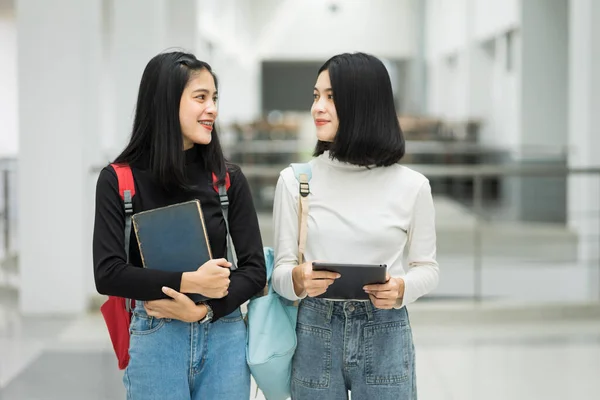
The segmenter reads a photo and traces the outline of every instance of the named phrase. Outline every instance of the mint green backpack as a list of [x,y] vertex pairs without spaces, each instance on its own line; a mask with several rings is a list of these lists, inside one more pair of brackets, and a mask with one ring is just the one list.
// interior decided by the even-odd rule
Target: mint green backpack
[[[252,298],[248,303],[247,322],[247,335],[246,358],[250,371],[258,386],[267,400],[283,400],[291,397],[290,388],[292,360],[297,345],[296,338],[297,304],[282,297],[274,292],[271,282],[272,273],[274,268],[274,252],[272,248],[265,247],[264,252],[267,276],[267,285],[262,293]],[[304,262],[304,252],[307,234],[307,227],[309,184],[312,175],[310,164],[291,164],[300,187],[299,199],[299,242],[298,263]],[[226,223],[228,234],[228,257],[232,253],[230,249],[232,245],[227,219],[227,211],[228,203],[226,186],[220,184],[217,188],[220,196],[222,210]]]

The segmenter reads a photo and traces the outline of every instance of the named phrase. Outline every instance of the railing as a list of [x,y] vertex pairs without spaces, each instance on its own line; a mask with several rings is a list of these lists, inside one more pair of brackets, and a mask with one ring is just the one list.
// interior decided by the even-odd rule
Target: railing
[[[408,165],[429,178],[434,192],[438,227],[438,258],[441,270],[440,286],[433,296],[480,301],[484,299],[495,298],[532,302],[599,301],[600,294],[600,168],[575,168],[555,163],[537,164],[477,165]],[[260,210],[263,233],[267,245],[272,235],[270,218],[273,190],[279,173],[286,165],[241,165],[251,185],[256,203],[264,205]],[[16,227],[15,213],[9,210],[3,212],[4,251],[9,254],[17,249],[13,241]],[[15,170],[3,168],[4,182],[15,182]],[[4,190],[4,209],[15,198]],[[95,179],[100,168],[96,167],[91,170],[91,179]],[[569,205],[573,199],[584,203]],[[11,184],[1,183],[11,191]]]
[[[554,293],[543,285],[553,285],[557,288],[555,301],[600,301],[600,168],[572,168],[559,163],[534,164],[480,165],[426,165],[412,164],[408,166],[424,174],[431,181],[435,200],[443,211],[438,217],[438,253],[442,274],[438,295],[454,298],[466,298],[479,302],[485,298],[503,297],[513,300],[552,302]],[[273,199],[261,198],[264,193],[272,194],[279,172],[287,166],[243,165],[242,169],[251,183],[258,204],[269,204]],[[568,207],[568,187],[574,181],[583,179],[583,191],[575,196],[588,196],[583,208]],[[470,288],[464,281],[471,281]]]

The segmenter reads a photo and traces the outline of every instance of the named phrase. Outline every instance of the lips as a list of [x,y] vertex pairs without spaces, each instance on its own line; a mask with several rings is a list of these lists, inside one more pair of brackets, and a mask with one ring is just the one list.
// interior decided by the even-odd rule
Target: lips
[[212,131],[213,129],[213,127],[214,121],[206,120],[202,120],[204,121],[198,121],[198,122],[201,126],[209,131]]
[[318,126],[322,126],[330,122],[330,121],[322,119],[316,119],[315,121],[315,125]]

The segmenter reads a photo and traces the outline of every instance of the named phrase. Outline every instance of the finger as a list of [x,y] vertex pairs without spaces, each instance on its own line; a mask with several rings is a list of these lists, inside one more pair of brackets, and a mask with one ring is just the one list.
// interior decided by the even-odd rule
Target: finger
[[367,285],[363,287],[363,290],[368,293],[381,291],[390,289],[383,287],[385,285]]
[[216,263],[215,264],[219,266],[228,268],[232,266],[233,265],[224,258],[221,258],[219,259],[212,260]]
[[322,279],[318,280],[310,280],[306,286],[308,288],[325,290],[332,284],[333,284],[334,280],[326,279]]
[[369,294],[369,297],[372,303],[375,307],[377,307],[378,299],[374,296],[371,294]]
[[161,289],[163,293],[170,297],[171,298],[175,298],[174,291],[174,290],[168,287],[164,286]]
[[371,295],[370,294],[370,299],[372,303],[376,308],[383,309],[391,309],[393,306],[394,302],[388,301],[390,300],[385,300],[379,299]]
[[183,294],[180,293],[171,288],[164,286],[162,289],[163,293],[175,300],[179,300]]
[[338,273],[327,271],[312,271],[312,279],[328,279],[333,280],[337,279],[341,277],[342,276]]
[[310,297],[315,297],[323,294],[327,291],[326,290],[320,289],[310,288],[312,289],[307,289],[307,295]]
[[362,288],[367,292],[388,291],[393,289],[394,287],[394,281],[389,281],[388,283],[382,284],[377,284],[367,285]]
[[146,312],[148,316],[152,317],[156,317],[157,313],[158,312],[151,308],[147,308],[146,306]]
[[382,300],[393,299],[397,298],[397,297],[393,291],[381,291],[377,292],[370,292],[369,294],[373,296],[378,299]]

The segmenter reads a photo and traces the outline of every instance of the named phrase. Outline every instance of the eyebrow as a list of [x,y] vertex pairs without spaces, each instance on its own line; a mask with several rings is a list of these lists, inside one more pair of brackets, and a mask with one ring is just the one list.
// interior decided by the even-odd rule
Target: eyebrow
[[[210,94],[210,91],[206,89],[202,88],[198,89],[195,89],[192,93],[192,94],[199,93],[205,93]],[[218,91],[215,91],[214,94],[217,95],[218,93]]]
[[[323,90],[325,91],[323,92],[332,92],[332,88],[327,88]],[[314,91],[320,92],[319,91],[315,86]]]

